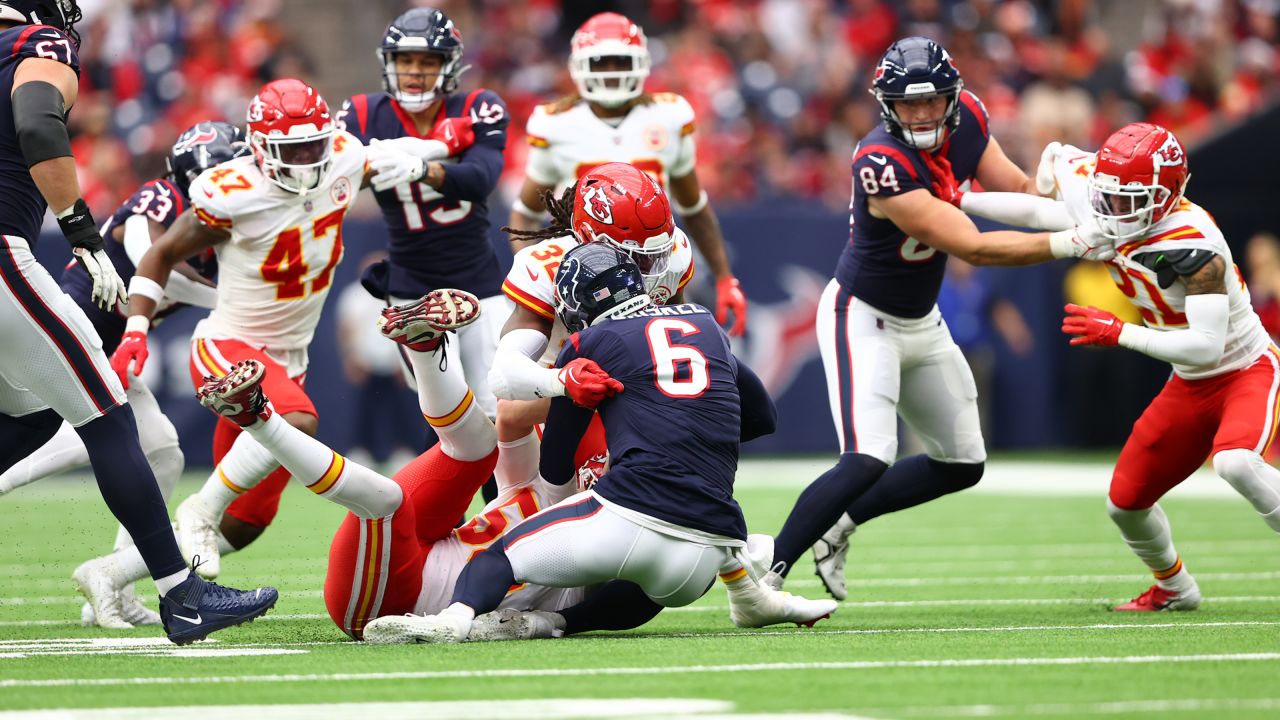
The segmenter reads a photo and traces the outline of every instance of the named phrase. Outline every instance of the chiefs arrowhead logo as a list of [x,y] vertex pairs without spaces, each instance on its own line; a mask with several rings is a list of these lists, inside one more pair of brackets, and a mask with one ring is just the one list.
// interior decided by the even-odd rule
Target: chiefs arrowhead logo
[[612,203],[607,197],[601,185],[594,185],[584,194],[583,199],[585,212],[596,221],[606,224],[613,224]]

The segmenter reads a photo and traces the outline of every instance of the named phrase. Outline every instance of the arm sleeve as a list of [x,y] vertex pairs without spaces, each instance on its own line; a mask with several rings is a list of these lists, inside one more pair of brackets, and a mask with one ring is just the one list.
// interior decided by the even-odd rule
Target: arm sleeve
[[574,405],[568,398],[561,397],[552,400],[544,430],[539,467],[540,473],[545,480],[556,485],[563,485],[573,480],[577,469],[572,465],[577,447],[586,431],[594,414],[592,410]]
[[967,213],[1013,226],[1053,231],[1065,230],[1075,227],[1077,223],[1072,219],[1065,202],[1021,193],[989,192],[968,192],[961,199],[961,209]]
[[1225,346],[1229,317],[1229,300],[1226,294],[1200,294],[1186,297],[1185,310],[1189,325],[1186,329],[1162,331],[1126,322],[1119,339],[1119,345],[1174,364],[1196,366],[1207,365],[1218,361],[1222,356]]
[[535,329],[522,328],[509,331],[500,339],[488,377],[489,384],[496,397],[507,400],[532,400],[562,396],[566,390],[559,377],[558,369],[541,367],[537,361],[545,349],[549,339]]
[[495,188],[504,165],[503,153],[506,145],[508,118],[505,105],[497,95],[489,91],[483,91],[474,101],[472,110],[475,143],[460,156],[458,163],[445,166],[445,177],[440,189],[441,193],[452,198],[476,202],[485,200]]
[[776,430],[777,422],[776,407],[759,377],[744,363],[735,357],[737,372],[737,383],[741,405],[741,421],[740,442],[746,442],[772,433]]
[[60,91],[52,84],[42,81],[31,81],[23,84],[14,90],[11,99],[14,125],[20,150],[29,167],[51,159],[72,156],[66,121],[65,99]]
[[534,110],[526,124],[526,140],[529,146],[525,172],[526,177],[540,185],[555,187],[561,179],[550,146],[549,132],[551,129],[546,110],[541,106]]

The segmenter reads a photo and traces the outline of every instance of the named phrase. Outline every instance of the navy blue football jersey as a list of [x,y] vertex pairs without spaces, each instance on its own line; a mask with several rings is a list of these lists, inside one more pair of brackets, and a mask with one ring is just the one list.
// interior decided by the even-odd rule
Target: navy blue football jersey
[[[122,226],[132,216],[143,215],[167,229],[190,205],[189,201],[178,188],[166,179],[161,178],[146,182],[115,211],[104,226],[102,234],[106,241],[105,250],[127,287],[136,269],[122,242],[113,236],[114,229]],[[84,311],[97,330],[107,354],[113,353],[124,331],[126,318],[117,312],[101,310],[92,300],[92,280],[80,264],[72,261],[64,271],[59,285]],[[187,261],[204,277],[211,279],[216,275],[216,260],[211,256]],[[164,302],[156,317],[164,317],[185,305]]]
[[0,234],[22,237],[31,245],[35,244],[48,205],[33,181],[18,142],[11,99],[15,70],[24,59],[36,57],[50,59],[69,65],[79,76],[79,64],[75,45],[66,34],[54,27],[42,25],[18,25],[0,32],[0,199]]
[[[835,276],[843,288],[855,297],[888,314],[906,318],[919,318],[929,313],[936,301],[945,271],[946,255],[909,237],[890,220],[873,217],[867,204],[870,196],[891,197],[921,188],[931,192],[932,176],[917,150],[894,137],[882,123],[857,145],[852,164],[853,186],[850,210],[850,239],[839,260]],[[989,141],[988,116],[979,99],[969,91],[961,90],[960,124],[949,136],[940,151],[950,162],[957,182],[972,180]]]
[[[684,527],[738,539],[746,538],[745,519],[732,494],[741,438],[747,431],[741,418],[772,414],[772,403],[762,391],[751,401],[769,408],[743,407],[747,399],[740,390],[740,373],[749,374],[731,352],[727,336],[709,311],[696,304],[652,307],[626,318],[606,321],[569,337],[558,358],[557,367],[579,358],[590,358],[626,387],[598,408],[605,430],[612,465],[593,489],[604,499],[655,518]],[[549,417],[546,437],[551,440],[558,412]],[[574,410],[589,417],[590,412],[575,406]],[[555,399],[562,410],[567,398]]]
[[[417,297],[442,287],[460,288],[483,298],[499,294],[504,274],[488,237],[489,224],[487,202],[501,175],[509,120],[504,102],[494,93],[483,89],[464,94],[446,95],[442,117],[472,116],[476,142],[454,159],[446,160],[445,180],[439,191],[422,181],[374,193],[390,232],[389,263],[385,277],[366,275],[365,286],[376,293],[405,298]],[[368,145],[370,140],[420,136],[410,116],[386,92],[355,95],[345,102],[337,117],[339,125]]]

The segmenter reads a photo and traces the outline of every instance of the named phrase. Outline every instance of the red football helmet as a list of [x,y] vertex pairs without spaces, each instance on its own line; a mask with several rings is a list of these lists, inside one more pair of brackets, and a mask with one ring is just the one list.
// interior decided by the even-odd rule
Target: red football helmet
[[1118,241],[1128,240],[1142,235],[1174,208],[1182,197],[1189,175],[1187,155],[1180,143],[1171,131],[1157,125],[1146,123],[1130,123],[1112,134],[1098,151],[1096,165],[1089,179],[1093,215],[1106,236]]
[[616,107],[642,95],[644,82],[649,74],[651,61],[643,29],[622,15],[606,11],[593,16],[582,25],[572,37],[569,70],[581,96],[586,100],[608,107]]
[[327,104],[315,89],[297,79],[280,79],[266,84],[250,102],[247,114],[250,143],[257,161],[265,176],[275,184],[291,192],[303,194],[319,187],[326,177],[332,162],[332,140],[335,127]]
[[591,170],[578,181],[575,194],[572,231],[581,243],[605,241],[630,255],[640,269],[650,290],[668,269],[675,242],[674,236],[675,226],[667,196],[651,177],[630,164],[616,162],[602,165]]

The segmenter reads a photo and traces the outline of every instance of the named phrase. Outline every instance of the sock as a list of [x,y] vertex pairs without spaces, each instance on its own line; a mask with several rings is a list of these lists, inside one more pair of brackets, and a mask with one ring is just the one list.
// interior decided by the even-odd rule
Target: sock
[[138,433],[131,408],[125,403],[76,429],[88,451],[100,491],[110,510],[128,531],[154,578],[164,578],[186,567],[170,525],[166,506],[138,440]]
[[492,423],[475,401],[474,395],[466,384],[461,363],[446,363],[442,370],[438,352],[426,352],[408,351],[407,355],[415,376],[420,410],[437,435],[446,453],[459,460],[472,461],[488,456],[496,445],[496,434]]
[[775,567],[781,575],[785,576],[798,558],[812,546],[837,520],[847,507],[872,486],[888,467],[885,463],[868,455],[844,452],[836,465],[811,483],[800,495],[782,529],[776,537],[774,561]]
[[847,511],[848,517],[856,524],[862,524],[876,517],[919,505],[951,493],[971,487],[980,480],[984,469],[984,463],[946,463],[932,459],[925,455],[918,455],[899,460],[889,467],[868,491],[850,505]]
[[[507,488],[518,488],[534,482],[539,476],[540,443],[537,433],[531,430],[525,437],[509,442],[498,442],[498,457],[493,473],[500,493]],[[548,501],[547,506],[555,503]]]
[[26,458],[43,446],[56,434],[63,422],[61,417],[51,409],[17,417],[5,415],[0,415],[0,454],[0,471],[7,471],[20,461]]
[[[116,577],[120,586],[135,582],[148,576],[147,567],[135,545],[129,545],[114,552],[109,556],[119,573]],[[219,534],[218,539],[219,555],[224,556],[238,551],[228,541]],[[179,582],[184,579],[187,571],[185,565],[182,571],[173,573],[169,577],[180,575]]]
[[1146,509],[1128,510],[1119,508],[1108,498],[1107,506],[1110,517],[1120,530],[1122,536],[1131,549],[1150,569],[1162,588],[1178,593],[1192,586],[1194,582],[1186,571],[1171,538],[1171,531],[1167,517],[1158,504]]
[[348,460],[319,441],[291,425],[278,414],[273,414],[269,419],[246,428],[246,437],[250,435],[298,480],[314,493],[347,508],[361,518],[373,519],[391,516],[400,505],[403,498],[400,487],[396,482],[362,465]]
[[206,506],[218,511],[223,511],[236,499],[255,486],[280,466],[278,460],[249,433],[240,433],[225,455],[220,460],[198,493]]
[[184,569],[155,580],[158,591],[161,598],[165,597],[171,590],[184,582],[193,574],[185,568]]
[[1280,472],[1268,464],[1259,454],[1247,449],[1233,449],[1217,453],[1213,458],[1214,471],[1224,479],[1253,506],[1267,525],[1280,533]]
[[655,617],[664,608],[646,595],[637,583],[623,580],[611,580],[591,592],[581,602],[557,612],[564,622],[563,631],[565,635],[599,630],[614,631],[626,630],[641,626]]
[[486,550],[473,558],[466,566],[458,577],[452,597],[452,605],[463,604],[475,614],[482,614],[496,609],[505,597],[511,586],[516,584],[514,572],[505,551],[504,544],[500,541],[494,543]]
[[[59,418],[59,426],[53,436],[46,442],[0,475],[0,495],[1,495],[41,479],[87,465],[89,461],[88,455],[83,443],[73,427]],[[9,442],[9,435],[5,433],[5,441]]]

